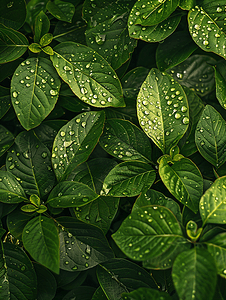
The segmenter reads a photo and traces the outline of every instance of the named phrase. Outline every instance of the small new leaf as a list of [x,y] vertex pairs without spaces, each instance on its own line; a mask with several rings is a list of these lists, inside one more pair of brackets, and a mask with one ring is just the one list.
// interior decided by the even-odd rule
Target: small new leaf
[[32,44],[28,46],[30,47],[28,47],[30,51],[34,53],[38,53],[42,50],[40,45],[36,43],[32,43]]

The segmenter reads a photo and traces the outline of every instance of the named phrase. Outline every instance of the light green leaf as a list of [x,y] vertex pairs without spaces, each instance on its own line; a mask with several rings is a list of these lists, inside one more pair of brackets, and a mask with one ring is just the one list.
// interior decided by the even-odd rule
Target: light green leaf
[[177,7],[179,3],[179,0],[169,0],[171,1],[164,0],[158,1],[160,0],[154,0],[150,2],[146,0],[138,0],[134,5],[130,13],[130,17],[129,20],[130,20],[135,24],[139,24],[145,26],[152,26],[157,24],[163,21],[167,18],[174,12]]
[[19,67],[16,70],[12,78],[11,85],[11,94],[13,106],[20,122],[25,129],[29,130],[39,125],[53,109],[57,101],[60,87],[60,80],[50,61],[44,58],[35,58],[33,57],[21,63]]
[[[7,284],[8,279],[9,288],[9,299],[13,299],[24,300],[22,299],[31,300],[35,300],[37,296],[37,281],[35,271],[31,261],[27,255],[22,248],[10,243],[4,243],[3,246],[4,252],[4,256],[5,264],[7,272],[5,279]],[[3,298],[1,293],[1,298],[5,300],[8,298]]]
[[56,137],[53,144],[52,161],[55,173],[58,181],[64,180],[73,170],[77,166],[83,162],[86,161],[89,156],[95,147],[102,132],[104,124],[105,115],[103,111],[99,111],[97,112],[94,111],[90,112],[86,112],[78,115],[61,128]]
[[4,126],[0,125],[0,156],[2,156],[12,145],[14,141],[14,137],[12,133],[5,128]]
[[[160,256],[165,254],[165,258],[169,258],[169,253],[171,256],[178,245],[183,246],[183,244],[187,243],[183,236],[181,228],[176,218],[172,212],[164,206],[154,205],[150,205],[139,209],[138,209],[127,217],[122,223],[117,232],[112,235],[113,238],[121,250],[131,259],[141,261],[158,259]],[[169,265],[172,263],[168,260]]]
[[37,43],[38,43],[41,37],[45,35],[45,34],[49,32],[50,24],[49,18],[47,16],[43,11],[40,11],[40,12],[37,16],[35,20],[35,28],[34,42]]
[[46,7],[53,16],[58,19],[62,21],[65,21],[71,23],[73,15],[74,15],[75,9],[74,5],[72,3],[58,0],[54,0],[53,2],[51,1],[48,2]]
[[173,162],[168,162],[167,158],[163,157],[160,161],[159,168],[159,173],[162,180],[165,185],[170,192],[175,198],[188,207],[195,213],[198,211],[199,201],[202,195],[203,191],[203,179],[201,174],[198,168],[191,160],[187,158],[183,158],[178,161]]
[[2,24],[0,24],[0,51],[1,55],[0,62],[1,64],[15,60],[24,54],[24,53],[27,49],[29,43],[28,42],[27,38],[21,33],[17,31],[10,28],[8,28]]
[[[189,30],[193,39],[198,46],[205,51],[209,52],[213,52],[225,58],[226,58],[226,33],[222,30],[211,16],[201,7],[195,6],[195,8],[192,8],[188,15]],[[218,8],[222,11],[221,7]],[[215,11],[217,12],[218,7]]]
[[83,223],[75,218],[69,217],[58,217],[57,222],[62,225],[64,230],[60,231],[59,238],[60,236],[60,268],[67,271],[83,271],[93,267],[110,259],[114,257],[113,251],[109,246],[107,240],[104,235],[101,229],[98,228],[98,227]]
[[147,42],[159,42],[165,39],[174,32],[178,25],[179,25],[181,18],[181,13],[176,12],[160,23],[157,24],[152,26],[147,26],[136,24],[133,21],[133,17],[130,16],[128,20],[128,26],[130,37],[143,40]]
[[28,205],[23,205],[21,208],[22,211],[25,212],[34,212],[38,210],[38,208],[31,204],[26,204]]
[[68,84],[76,96],[84,102],[96,107],[109,107],[107,106],[121,107],[125,106],[122,96],[122,88],[119,80],[115,72],[112,68],[100,55],[90,48],[84,45],[78,44],[71,42],[66,42],[58,45],[54,48],[54,55],[50,57],[53,63],[53,64],[61,78]]
[[39,207],[41,203],[41,200],[40,199],[37,195],[33,194],[35,195],[31,195],[29,200],[31,200],[29,201],[37,207]]
[[141,87],[137,100],[137,109],[138,117],[141,127],[144,131],[162,151],[164,153],[169,153],[170,149],[177,144],[187,130],[189,122],[189,116],[187,98],[182,88],[172,77],[165,73],[161,73],[158,69],[152,69]]
[[148,164],[143,162],[137,161],[129,161],[118,164],[114,167],[109,173],[104,180],[102,191],[101,190],[100,195],[104,195],[118,197],[132,197],[138,195],[141,191],[146,190],[151,187],[155,180],[156,174],[154,169]]
[[129,293],[123,293],[122,298],[124,300],[140,300],[144,299],[153,300],[170,300],[172,299],[168,293],[159,291],[155,289],[145,288],[139,288]]
[[55,177],[53,171],[51,167],[51,156],[50,152],[47,147],[43,144],[39,140],[32,131],[28,132],[24,131],[17,135],[14,145],[10,152],[8,152],[6,163],[7,170],[15,176],[28,195],[36,194],[40,197],[45,196],[52,189],[55,182]]
[[183,86],[185,86],[194,91],[199,95],[204,96],[210,93],[215,88],[215,84],[214,71],[212,65],[216,64],[216,60],[209,56],[196,54],[191,56],[184,61],[178,65],[166,71],[177,81]]
[[193,7],[195,6],[196,2],[196,0],[180,0],[179,7],[184,10],[189,10]]
[[33,44],[30,44],[28,48],[29,48],[30,51],[34,53],[38,53],[42,51],[40,50],[42,50],[40,45],[36,43],[31,43]]
[[201,198],[199,208],[201,216],[203,222],[203,226],[208,223],[222,224],[226,223],[226,200],[225,202],[226,196],[226,176],[225,176],[218,178],[205,193]]
[[101,146],[106,152],[115,157],[124,161],[137,160],[147,162],[151,162],[152,158],[151,157],[151,147],[150,142],[148,138],[142,130],[128,120],[112,119],[106,120],[104,131],[101,137],[99,142]]
[[43,51],[44,52],[49,55],[53,55],[54,53],[53,49],[49,46],[47,46],[42,49]]
[[130,37],[128,32],[127,25],[128,14],[129,14],[131,7],[131,1],[124,1],[120,3],[113,1],[97,1],[93,2],[89,1],[85,1],[83,8],[83,18],[88,22],[88,27],[85,33],[86,37],[87,45],[93,49],[106,59],[113,68],[113,69],[117,69],[127,61],[137,44],[137,41]]
[[27,199],[23,189],[17,179],[9,172],[0,170],[0,201],[6,203],[19,203],[24,201],[28,201],[28,199]]
[[207,247],[207,250],[211,253],[214,258],[217,267],[217,271],[219,275],[225,278],[226,278],[226,233],[224,232],[219,234],[218,234],[214,237],[206,241],[205,243]]
[[175,260],[172,271],[172,276],[174,285],[178,295],[180,299],[188,300],[192,299],[197,300],[204,299],[208,300],[212,300],[215,290],[217,279],[217,272],[214,260],[210,253],[206,249],[202,248],[198,248],[194,248],[183,252],[178,255]]
[[7,0],[1,0],[0,3],[0,23],[10,28],[18,30],[24,23],[26,18],[26,4],[24,0],[11,1]]
[[59,274],[59,239],[57,229],[55,224],[53,220],[44,216],[39,215],[28,222],[24,228],[23,232],[22,237],[23,244],[25,248],[34,259],[41,264],[48,268],[55,273]]
[[51,205],[53,207],[64,207],[62,208],[82,206],[94,200],[99,197],[95,192],[86,185],[80,182],[75,182],[65,181],[57,184],[51,192],[48,198],[47,203]]
[[226,70],[225,72],[226,66],[226,62],[224,61],[220,61],[220,63],[216,65],[214,69],[215,71],[216,89],[216,96],[221,106],[225,109],[226,109]]
[[207,104],[203,111],[197,126],[195,134],[195,141],[198,149],[201,155],[208,161],[216,167],[219,167],[225,163],[226,159],[226,153],[225,149],[226,139],[226,123],[218,111],[211,106]]
[[156,54],[156,61],[158,68],[160,71],[164,71],[169,68],[171,68],[179,64],[189,57],[198,47],[197,46],[193,41],[190,36],[190,34],[186,31],[178,31],[173,34],[166,39],[163,43],[160,43],[157,49]]
[[44,47],[48,45],[52,42],[53,38],[53,35],[51,33],[47,33],[45,34],[41,37],[40,42],[41,47]]
[[221,29],[222,30],[226,33],[225,22],[225,1],[223,0],[218,0],[217,2],[209,0],[203,0],[202,2],[202,6],[203,8],[214,21]]

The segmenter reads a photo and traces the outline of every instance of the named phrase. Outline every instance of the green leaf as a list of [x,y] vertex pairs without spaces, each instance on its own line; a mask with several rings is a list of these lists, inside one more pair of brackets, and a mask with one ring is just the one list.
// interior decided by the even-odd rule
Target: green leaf
[[13,106],[20,122],[25,129],[29,130],[39,125],[53,109],[57,101],[60,87],[60,80],[50,61],[44,58],[35,58],[33,57],[21,63],[21,64],[16,70],[12,78],[11,85],[11,94]]
[[82,222],[74,218],[66,216],[68,217],[58,217],[57,221],[62,225],[64,230],[60,231],[59,238],[60,236],[60,267],[61,269],[73,272],[74,271],[83,271],[93,267],[110,259],[114,257],[114,255],[101,229],[96,227]]
[[39,140],[32,131],[28,132],[23,131],[16,137],[14,146],[10,152],[8,152],[6,163],[7,170],[15,176],[28,195],[36,194],[40,197],[42,197],[48,193],[52,188],[55,182],[55,177],[53,171],[51,167],[51,156],[50,152],[47,147],[43,144]]
[[31,43],[33,44],[30,44],[28,48],[31,52],[36,53],[42,52],[40,51],[42,50],[40,45],[36,43]]
[[53,35],[51,33],[48,33],[44,34],[41,38],[39,44],[40,42],[41,47],[44,47],[48,45],[52,42],[53,38]]
[[127,21],[129,12],[132,4],[128,1],[124,1],[121,3],[114,2],[107,0],[109,1],[94,1],[96,2],[85,1],[83,8],[83,16],[88,24],[86,32],[85,31],[87,45],[93,49],[97,52],[109,62],[114,69],[118,69],[122,65],[130,58],[130,55],[133,51],[137,44],[137,41],[129,37],[127,26]]
[[133,23],[134,24],[139,24],[145,26],[152,26],[157,24],[163,21],[167,18],[174,12],[177,7],[179,3],[179,0],[172,0],[168,1],[164,0],[158,1],[159,0],[154,0],[151,2],[146,1],[148,0],[142,0],[140,1],[138,0],[134,5],[130,13],[130,19]]
[[226,32],[225,25],[225,19],[224,21],[225,15],[225,4],[224,0],[220,0],[217,2],[209,0],[203,0],[202,2],[202,6],[203,8],[214,21],[224,32]]
[[226,73],[225,71],[226,63],[225,61],[221,61],[219,65],[218,63],[214,69],[215,71],[216,89],[216,96],[221,106],[226,109]]
[[189,33],[186,31],[178,31],[173,34],[166,39],[163,43],[160,43],[157,49],[156,54],[156,61],[158,68],[160,71],[164,71],[169,68],[171,68],[181,63],[185,60],[198,48],[191,38]]
[[9,62],[15,60],[24,54],[24,53],[27,49],[29,43],[28,42],[27,38],[21,33],[17,31],[10,28],[8,28],[2,24],[0,24],[0,51],[1,55],[0,59],[0,63],[4,63]]
[[[22,248],[9,243],[4,243],[3,245],[4,251],[5,261],[7,273],[7,277],[9,285],[9,293],[10,299],[21,299],[35,300],[37,292],[37,281],[35,272],[32,263]],[[3,298],[6,299],[8,298]]]
[[105,294],[101,287],[99,286],[96,290],[94,294],[93,295],[92,299],[90,300],[108,300],[108,299]]
[[49,55],[53,55],[54,53],[53,49],[49,46],[47,46],[42,49],[43,51],[44,52]]
[[11,1],[7,0],[1,0],[0,7],[0,23],[6,26],[16,30],[20,28],[24,24],[26,17],[26,4],[24,0]]
[[183,86],[185,86],[196,92],[199,95],[204,96],[211,92],[215,87],[214,69],[210,66],[216,64],[216,60],[209,56],[196,54],[191,56],[184,61],[178,65],[172,68],[168,71],[175,80]]
[[23,232],[22,237],[23,244],[25,248],[34,259],[41,264],[48,268],[55,273],[59,274],[59,239],[57,229],[55,224],[53,220],[41,215],[39,215],[28,222],[24,228]]
[[195,141],[198,149],[201,155],[209,162],[216,167],[220,167],[225,163],[226,159],[225,145],[226,141],[226,123],[218,111],[216,111],[211,105],[207,105],[203,111],[197,126],[195,134]]
[[155,180],[156,174],[154,169],[148,164],[143,162],[137,161],[129,161],[118,164],[109,172],[104,181],[102,190],[99,195],[104,195],[118,197],[132,197],[138,195],[141,191],[146,190],[151,187]]
[[35,20],[35,29],[34,42],[37,43],[39,42],[41,37],[42,37],[47,33],[49,32],[50,24],[49,18],[47,16],[43,11],[40,11],[40,12],[37,16]]
[[[9,89],[2,86],[0,86],[0,119],[6,114],[9,109],[11,105],[11,101],[10,96]],[[1,71],[4,71],[2,70],[1,69],[0,67],[0,70]]]
[[44,0],[41,2],[38,0],[31,0],[27,3],[26,8],[27,12],[26,21],[31,27],[32,28],[33,28],[37,17],[41,11],[46,11],[46,7],[48,0]]
[[141,87],[137,100],[137,110],[139,122],[141,127],[144,131],[162,151],[164,153],[169,153],[170,149],[178,143],[188,128],[189,120],[188,105],[186,95],[181,87],[172,77],[165,73],[162,73],[156,69],[152,69]]
[[37,207],[39,207],[41,203],[41,200],[40,199],[37,195],[33,194],[35,195],[31,195],[29,200],[31,200],[29,201]]
[[[15,60],[7,63],[5,64],[1,64],[0,67],[0,83],[8,77],[12,75],[18,66],[24,59],[23,58],[19,58]],[[9,88],[7,88],[0,86],[0,92],[1,98],[4,94],[4,96],[7,96],[11,93],[7,92],[9,91]],[[0,115],[1,117],[1,113]]]
[[53,207],[61,207],[65,208],[70,207],[82,206],[94,200],[98,197],[99,197],[95,192],[86,185],[80,182],[74,182],[64,181],[59,183],[58,183],[51,192],[48,198],[48,199],[47,203],[51,205]]
[[54,55],[50,57],[53,63],[53,64],[61,78],[68,84],[76,96],[84,102],[96,107],[109,107],[107,106],[121,107],[125,106],[122,96],[122,88],[119,80],[115,72],[101,56],[89,47],[71,42],[67,42],[57,45],[54,49]]
[[[192,8],[188,15],[188,19],[189,29],[191,35],[193,39],[198,46],[205,51],[209,52],[213,52],[225,58],[226,58],[226,33],[222,29],[208,13],[201,7],[195,6],[195,8]],[[217,7],[216,12],[219,11]],[[218,8],[222,11],[221,7]]]
[[162,292],[157,290],[145,288],[139,288],[129,293],[125,293],[122,295],[122,299],[125,300],[140,300],[144,299],[155,300],[170,300],[172,299],[169,294],[165,293],[167,292]]
[[6,203],[19,203],[25,201],[27,201],[27,199],[23,190],[23,189],[17,179],[9,172],[0,170],[0,197],[1,195],[0,201]]
[[0,279],[1,291],[0,296],[6,300],[10,300],[9,287],[9,282],[7,274],[7,267],[5,262],[5,258],[4,253],[2,240],[0,243]]
[[219,275],[225,278],[226,278],[226,267],[225,269],[226,263],[226,241],[225,236],[226,238],[226,233],[224,232],[219,234],[218,234],[211,239],[208,239],[205,243],[207,247],[208,252],[211,253],[214,258],[217,267],[217,271]]
[[158,259],[158,257],[165,253],[165,259],[170,258],[167,263],[170,265],[172,259],[169,254],[172,255],[175,249],[178,245],[182,246],[186,243],[186,239],[183,238],[181,227],[173,213],[167,208],[163,206],[153,205],[148,205],[150,206],[143,207],[130,214],[122,223],[117,232],[112,235],[113,238],[121,250],[131,259],[141,261]]
[[14,142],[14,138],[13,134],[4,127],[5,126],[0,125],[0,138],[1,136],[0,143],[0,156],[1,156],[11,147]]
[[179,7],[184,10],[189,10],[193,7],[195,6],[196,2],[196,0],[180,0]]
[[226,213],[226,176],[225,176],[218,178],[205,193],[202,197],[200,201],[200,205],[199,208],[203,223],[203,226],[208,223],[222,224],[226,223],[225,213]]
[[91,286],[80,286],[74,289],[73,289],[66,294],[62,300],[69,300],[73,299],[80,300],[90,300],[93,295],[95,291],[95,288]]
[[68,2],[57,0],[52,1],[54,2],[50,1],[48,2],[46,7],[51,14],[56,18],[62,21],[65,21],[71,23],[73,15],[74,15],[75,9],[74,5]]
[[183,158],[178,161],[169,163],[165,157],[160,160],[159,169],[159,173],[162,180],[165,185],[170,192],[175,198],[188,207],[195,213],[198,211],[199,200],[202,195],[203,191],[203,179],[199,169],[191,160],[187,158]]
[[137,160],[145,162],[151,162],[152,158],[151,157],[151,147],[150,142],[148,138],[141,129],[129,121],[117,119],[111,119],[106,121],[104,131],[101,137],[99,142],[102,147],[105,151],[111,155],[124,161]]
[[121,299],[122,293],[130,291],[140,287],[150,288],[151,287],[155,288],[156,285],[151,275],[150,275],[143,269],[139,266],[131,262],[124,259],[113,259],[99,265],[97,269],[97,276],[101,287],[109,300],[117,300]]
[[23,206],[22,205],[21,210],[24,212],[33,212],[37,211],[38,208],[31,204],[28,204]]
[[83,162],[86,161],[96,145],[101,134],[103,129],[104,123],[105,115],[103,111],[99,111],[97,112],[94,111],[90,112],[86,112],[78,115],[61,128],[56,137],[53,144],[52,161],[56,177],[58,181],[64,180],[73,170],[77,166]]
[[133,16],[130,15],[128,21],[128,26],[130,37],[137,38],[135,39],[140,39],[147,42],[159,42],[165,39],[173,33],[176,29],[180,22],[182,14],[177,12],[170,16],[165,20],[155,25],[151,26],[147,26],[136,24],[135,24],[133,20]]
[[133,206],[132,211],[133,212],[137,210],[142,207],[149,205],[159,205],[163,206],[167,208],[176,216],[177,220],[181,223],[181,213],[179,205],[173,200],[171,198],[167,197],[163,194],[155,190],[151,189],[150,189],[145,193],[142,192],[136,200],[136,201]]
[[197,300],[201,299],[212,300],[215,290],[217,278],[216,266],[213,258],[209,252],[204,248],[194,248],[183,252],[179,254],[175,260],[172,271],[172,276],[174,285],[178,295],[179,295],[180,299],[188,300],[192,299]]

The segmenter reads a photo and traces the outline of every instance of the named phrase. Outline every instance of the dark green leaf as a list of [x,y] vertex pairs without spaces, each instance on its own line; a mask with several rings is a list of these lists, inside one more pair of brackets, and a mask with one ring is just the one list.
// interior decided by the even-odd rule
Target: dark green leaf
[[213,90],[215,86],[214,71],[211,65],[215,65],[216,61],[215,59],[209,56],[205,55],[201,55],[195,54],[186,59],[185,61],[174,67],[169,70],[174,79],[178,81],[182,86],[185,86],[191,89],[201,96],[207,95],[209,93]]
[[161,73],[158,69],[152,69],[141,87],[138,97],[137,109],[138,113],[138,118],[141,126],[144,131],[162,151],[164,153],[169,153],[170,149],[178,143],[188,128],[189,120],[187,97],[182,88],[172,77],[165,73]]
[[201,155],[208,161],[216,167],[220,167],[225,163],[226,159],[226,153],[225,149],[226,139],[226,123],[218,111],[216,111],[211,105],[207,105],[203,111],[197,126],[195,134],[195,141],[198,149]]
[[42,11],[40,11],[40,12],[37,16],[35,22],[35,29],[34,42],[37,43],[38,43],[41,37],[47,33],[48,33],[50,27],[50,23],[49,19],[46,14]]
[[203,226],[207,223],[211,223],[222,224],[226,223],[225,215],[226,209],[226,176],[217,179],[205,193],[202,197],[200,201],[200,207],[199,205],[200,212],[203,222]]
[[[191,9],[188,15],[188,19],[189,29],[191,35],[193,39],[198,46],[205,51],[209,52],[213,52],[225,58],[226,58],[226,33],[222,29],[208,13],[202,7],[194,6],[196,7]],[[219,9],[222,13],[222,8],[217,6],[216,13]]]
[[64,270],[72,271],[83,271],[93,267],[97,265],[114,257],[114,255],[101,229],[98,228],[98,227],[86,224],[74,218],[68,217],[61,217],[56,220],[63,226],[63,230],[60,233],[60,268]]
[[167,262],[170,266],[172,258],[169,254],[172,255],[175,249],[178,245],[182,246],[187,243],[183,237],[181,228],[176,218],[170,210],[164,206],[154,205],[150,205],[139,209],[138,209],[126,218],[116,233],[112,236],[119,248],[131,259],[141,261],[158,259],[158,257],[165,253],[168,260]]
[[39,140],[32,131],[28,132],[23,131],[16,137],[14,146],[7,156],[6,166],[8,171],[12,173],[17,179],[21,185],[24,189],[26,193],[30,195],[35,194],[42,197],[48,193],[52,188],[55,182],[55,177],[53,171],[51,167],[51,156],[50,152],[47,147],[43,144]]
[[0,170],[0,194],[1,196],[0,201],[6,203],[19,203],[23,201],[27,201],[27,199],[23,190],[23,189],[17,179],[9,172]]
[[62,21],[65,21],[71,23],[75,10],[75,9],[74,5],[69,2],[66,2],[58,0],[54,0],[53,2],[51,1],[48,2],[46,7],[53,16],[58,19]]
[[3,245],[6,265],[7,269],[7,276],[9,283],[9,291],[10,299],[27,300],[35,300],[37,292],[37,281],[36,276],[33,265],[23,249],[19,247],[9,243],[4,243]]
[[188,32],[184,31],[180,31],[173,34],[169,37],[162,43],[158,46],[156,54],[156,62],[158,67],[160,71],[163,71],[167,69],[175,66],[179,64],[189,57],[198,47],[197,46],[192,40]]
[[12,78],[11,85],[11,95],[14,108],[18,118],[23,127],[27,130],[38,126],[53,109],[57,101],[59,93],[60,85],[61,84],[58,76],[50,61],[44,58],[31,58],[21,63],[21,65],[16,70]]
[[0,5],[0,23],[4,25],[13,29],[18,29],[22,26],[25,21],[26,15],[26,4],[24,0],[11,1],[9,0],[1,0]]
[[147,162],[151,162],[151,147],[150,142],[146,135],[139,128],[129,121],[125,120],[115,119],[111,119],[106,121],[104,131],[101,137],[99,142],[103,149],[111,155],[115,157],[125,161],[136,160]]
[[100,194],[109,196],[118,197],[132,197],[137,195],[141,192],[146,190],[151,187],[155,180],[156,174],[154,169],[148,164],[143,162],[137,161],[129,161],[118,164],[114,167],[109,173],[106,177],[103,184],[103,188]]
[[27,3],[26,7],[27,11],[26,22],[33,28],[35,22],[37,17],[41,11],[45,12],[46,10],[46,5],[48,1],[49,0],[42,0],[40,3],[40,0],[31,0]]
[[50,57],[53,63],[53,64],[61,78],[68,84],[76,96],[86,103],[96,107],[106,107],[110,106],[121,107],[125,106],[122,96],[122,88],[119,80],[115,72],[101,56],[89,47],[71,42],[67,42],[57,45],[54,49],[54,55]]
[[153,289],[143,288],[139,288],[134,291],[128,294],[123,294],[122,300],[141,300],[145,299],[152,300],[170,300],[172,299],[169,294],[159,291]]
[[215,71],[216,89],[216,96],[218,100],[222,107],[226,109],[226,73],[225,71],[226,63],[225,61],[221,61],[219,65],[218,63],[215,68],[214,67]]
[[102,288],[99,286],[93,295],[92,299],[90,300],[108,300],[108,299],[105,294]]
[[197,300],[204,299],[208,300],[212,300],[215,290],[217,278],[217,272],[214,260],[210,253],[206,249],[200,248],[194,248],[187,251],[180,253],[175,260],[173,267],[172,274],[173,280],[175,287],[180,299],[188,300],[192,299]]
[[142,287],[152,287],[155,289],[156,285],[152,277],[143,269],[137,265],[131,262],[124,259],[113,259],[109,261],[102,264],[98,266],[97,271],[97,276],[101,287],[104,291],[106,295],[109,300],[117,300],[121,299],[122,293],[131,291],[137,288]]
[[166,158],[163,157],[160,161],[159,170],[160,177],[167,188],[174,197],[182,203],[190,208],[195,213],[198,211],[199,201],[203,193],[203,179],[199,169],[197,167],[191,160],[187,158],[183,158],[178,161],[174,162],[170,165]]
[[[24,60],[23,58],[19,58],[11,62],[5,63],[7,64],[1,64],[0,67],[0,82],[1,82],[6,79],[13,74],[16,69],[20,63]],[[0,86],[0,94],[2,98],[3,94],[5,96],[10,94],[9,92],[5,93],[10,89]],[[1,112],[0,115],[1,117]]]
[[14,141],[14,137],[11,132],[8,131],[4,126],[0,125],[0,156],[2,156],[12,145]]
[[48,199],[47,203],[51,205],[53,207],[60,207],[64,208],[69,207],[73,207],[82,206],[94,200],[98,197],[99,197],[93,190],[86,185],[80,182],[76,182],[65,181],[58,183],[51,192],[48,198]]
[[[4,116],[9,109],[11,105],[11,102],[9,89],[4,87],[0,86],[0,119]],[[0,67],[0,71],[2,71],[1,69]]]
[[62,300],[70,300],[74,299],[79,300],[90,300],[94,293],[95,289],[94,287],[88,286],[81,286],[72,290],[66,294]]
[[34,218],[28,222],[24,228],[23,232],[22,237],[23,244],[25,248],[34,259],[41,264],[48,268],[55,273],[59,274],[59,239],[57,229],[55,224],[53,220],[48,218],[44,216],[38,215],[40,216]]
[[101,134],[103,129],[105,116],[104,111],[92,112],[86,112],[78,115],[61,128],[56,137],[53,144],[52,161],[55,173],[58,181],[65,179],[72,171],[76,167],[83,162],[86,161],[96,145]]
[[9,283],[7,271],[7,266],[6,266],[4,253],[2,241],[0,243],[0,279],[1,291],[0,296],[6,300],[10,300]]
[[24,53],[27,49],[28,45],[28,41],[26,37],[21,33],[17,31],[7,27],[2,24],[0,24],[0,51],[1,55],[0,59],[0,63],[4,63],[9,62],[15,60],[24,54]]

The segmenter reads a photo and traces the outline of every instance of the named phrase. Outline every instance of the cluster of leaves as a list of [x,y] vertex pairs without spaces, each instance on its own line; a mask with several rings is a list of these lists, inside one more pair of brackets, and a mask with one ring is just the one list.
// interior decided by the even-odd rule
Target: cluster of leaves
[[226,59],[226,35],[225,0],[84,0],[0,0],[0,233],[2,238],[0,248],[0,298],[23,300],[67,300],[72,299],[91,300],[152,300],[211,300],[226,299],[225,283],[226,275]]

